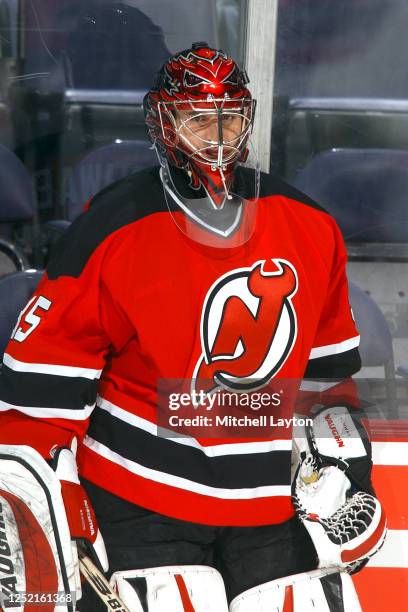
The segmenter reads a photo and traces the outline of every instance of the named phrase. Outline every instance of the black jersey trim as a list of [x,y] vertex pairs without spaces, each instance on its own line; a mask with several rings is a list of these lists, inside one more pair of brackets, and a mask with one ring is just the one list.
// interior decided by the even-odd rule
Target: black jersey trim
[[307,366],[304,376],[304,378],[318,378],[341,379],[351,376],[361,369],[361,359],[358,348],[354,348],[344,352],[309,360]]
[[90,208],[75,220],[57,242],[52,252],[47,268],[48,279],[53,280],[61,276],[79,277],[91,255],[106,238],[116,231],[151,214],[168,211],[159,174],[159,167],[136,173],[117,182],[107,187],[94,197],[90,204]]
[[261,173],[260,190],[260,198],[271,196],[283,196],[302,204],[309,206],[330,216],[330,213],[315,201],[304,193],[280,179],[271,175]]
[[83,410],[85,406],[93,406],[96,401],[98,381],[80,377],[71,377],[34,373],[17,372],[3,364],[1,368],[0,379],[0,398],[2,402],[9,403],[14,406],[28,407],[33,406],[40,408],[64,409],[73,410]]
[[209,457],[199,449],[156,436],[121,420],[102,409],[97,407],[93,414],[88,434],[92,438],[128,460],[134,461],[146,467],[160,472],[187,479],[207,486],[228,489],[253,488],[263,486],[288,486],[290,482],[290,465],[291,451],[275,450],[267,452]]

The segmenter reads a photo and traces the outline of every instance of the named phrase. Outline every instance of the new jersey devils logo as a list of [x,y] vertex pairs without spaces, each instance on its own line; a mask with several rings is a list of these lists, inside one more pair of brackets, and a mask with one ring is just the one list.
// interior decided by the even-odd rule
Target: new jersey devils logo
[[228,389],[244,391],[259,389],[269,381],[279,370],[292,350],[297,333],[296,316],[291,299],[296,292],[298,284],[296,270],[292,264],[282,259],[272,259],[276,271],[266,272],[267,266],[272,267],[270,262],[258,261],[250,268],[236,269],[224,275],[210,288],[204,303],[201,324],[201,340],[203,352],[195,367],[193,378],[197,386],[209,393],[221,385]]

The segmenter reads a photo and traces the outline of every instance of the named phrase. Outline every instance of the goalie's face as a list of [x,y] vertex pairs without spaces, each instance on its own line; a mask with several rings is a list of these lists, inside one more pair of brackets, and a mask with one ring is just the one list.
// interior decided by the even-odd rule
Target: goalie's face
[[235,163],[242,155],[243,150],[246,146],[252,119],[252,101],[248,99],[233,101],[228,101],[224,99],[192,103],[173,104],[171,110],[175,136],[175,147],[184,153],[188,159],[206,164],[213,168],[225,168],[227,164]]
[[179,138],[191,152],[193,156],[198,156],[208,161],[220,164],[236,156],[242,131],[242,127],[246,117],[235,110],[228,111],[206,110],[195,109],[197,110],[177,110],[175,119]]

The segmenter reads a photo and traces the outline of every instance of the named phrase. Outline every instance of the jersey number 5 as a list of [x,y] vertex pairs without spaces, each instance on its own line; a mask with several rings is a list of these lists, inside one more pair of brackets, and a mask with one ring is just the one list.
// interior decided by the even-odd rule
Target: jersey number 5
[[[20,314],[12,334],[11,338],[19,342],[23,342],[36,328],[40,324],[41,320],[41,310],[48,311],[52,303],[52,302],[43,296],[38,297],[34,296]],[[20,326],[21,320],[29,326],[25,329]],[[37,310],[38,314],[35,314]]]

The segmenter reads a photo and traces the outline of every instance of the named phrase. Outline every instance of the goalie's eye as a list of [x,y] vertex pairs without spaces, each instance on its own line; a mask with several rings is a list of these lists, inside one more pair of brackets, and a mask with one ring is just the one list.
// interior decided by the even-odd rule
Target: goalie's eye
[[190,72],[186,71],[184,77],[184,84],[189,87],[194,87],[198,85],[202,84],[203,80],[199,77]]

